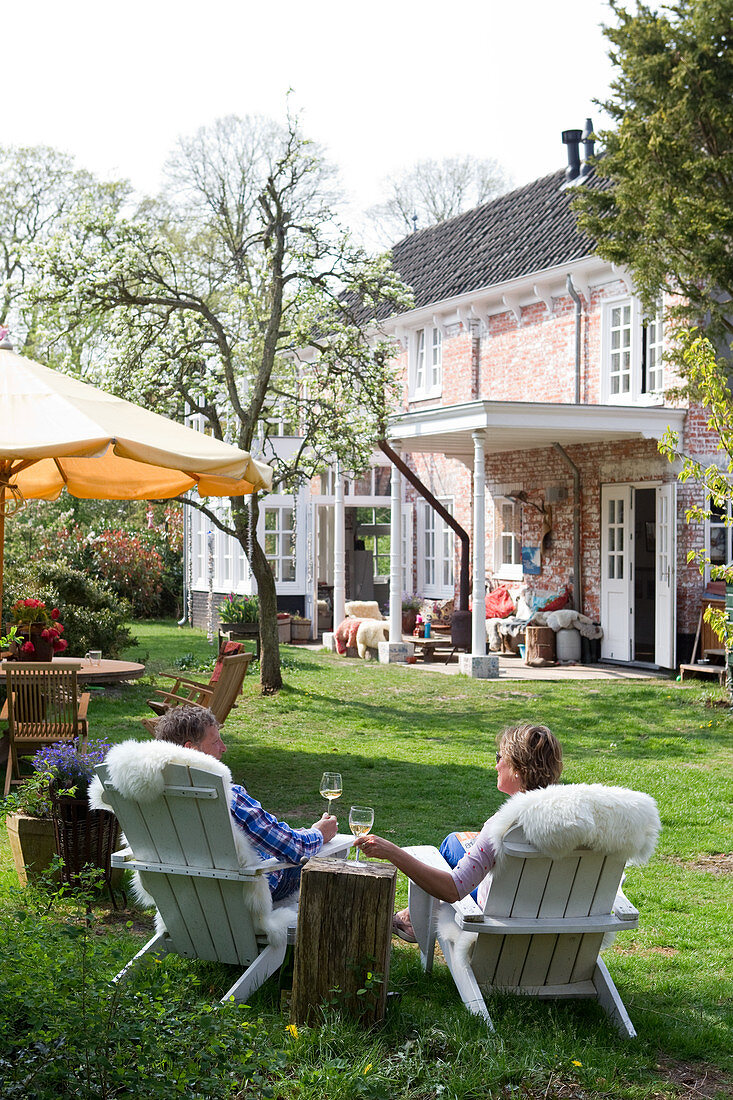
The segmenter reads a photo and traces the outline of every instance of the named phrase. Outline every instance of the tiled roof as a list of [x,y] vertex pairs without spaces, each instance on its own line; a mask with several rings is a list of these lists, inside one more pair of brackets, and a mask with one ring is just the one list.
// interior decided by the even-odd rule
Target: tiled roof
[[[452,219],[409,235],[395,245],[392,252],[393,264],[403,280],[413,288],[416,309],[588,256],[593,253],[593,242],[577,228],[575,215],[570,206],[576,188],[561,189],[565,171],[560,170]],[[592,175],[583,186],[606,187],[609,183]]]

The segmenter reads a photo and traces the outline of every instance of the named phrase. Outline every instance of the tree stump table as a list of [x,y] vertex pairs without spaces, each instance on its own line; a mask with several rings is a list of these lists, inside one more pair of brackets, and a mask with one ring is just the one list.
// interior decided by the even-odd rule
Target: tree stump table
[[391,924],[394,905],[397,870],[391,865],[378,862],[351,862],[314,858],[307,863],[302,872],[290,1015],[291,1022],[304,1023],[316,1017],[321,1006],[330,1004],[346,1009],[367,1026],[384,1018],[385,1011],[391,948]]

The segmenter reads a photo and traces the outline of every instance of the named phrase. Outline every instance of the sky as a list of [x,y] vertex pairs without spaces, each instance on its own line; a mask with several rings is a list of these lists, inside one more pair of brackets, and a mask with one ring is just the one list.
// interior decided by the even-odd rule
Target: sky
[[158,190],[163,162],[178,138],[226,114],[261,114],[283,120],[288,92],[306,133],[326,147],[330,160],[339,166],[346,195],[357,212],[381,200],[385,176],[396,174],[422,159],[467,155],[496,158],[518,186],[566,164],[561,130],[581,127],[589,115],[598,129],[609,122],[593,101],[605,98],[613,74],[600,24],[614,22],[608,4],[599,0],[484,0],[483,4],[461,0],[376,0],[358,5],[327,0],[263,2],[241,0],[127,0],[124,4],[93,0],[26,0],[4,7],[2,29],[3,138],[10,145],[46,144],[75,155],[78,165],[105,177],[124,176],[144,193]]

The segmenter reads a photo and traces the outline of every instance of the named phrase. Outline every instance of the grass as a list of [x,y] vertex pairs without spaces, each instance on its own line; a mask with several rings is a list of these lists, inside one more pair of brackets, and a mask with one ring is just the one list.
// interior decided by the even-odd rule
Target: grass
[[[268,1034],[284,1036],[286,1065],[269,1080],[276,1098],[304,1098],[368,1096],[420,1100],[431,1098],[567,1097],[635,1100],[684,1096],[733,1096],[733,873],[733,720],[717,688],[667,680],[563,683],[476,681],[419,670],[342,659],[283,646],[285,687],[277,697],[262,697],[255,675],[246,678],[243,698],[223,731],[230,770],[266,807],[296,825],[309,825],[324,809],[317,790],[321,772],[338,767],[344,778],[342,822],[352,801],[376,806],[375,830],[402,843],[437,843],[452,828],[477,828],[500,804],[493,763],[494,736],[506,724],[530,719],[547,723],[564,743],[566,781],[618,784],[649,792],[657,799],[664,828],[656,855],[647,867],[629,869],[625,890],[641,912],[640,929],[620,936],[605,958],[640,1036],[634,1042],[622,1043],[595,1005],[584,1002],[555,1004],[493,996],[490,1004],[496,1035],[465,1013],[444,965],[426,979],[414,948],[394,945],[390,986],[398,995],[382,1028],[366,1035],[347,1022],[326,1015],[323,1026],[288,1035],[277,1007],[277,983],[269,982],[241,1012],[243,1020],[264,1020]],[[89,712],[93,734],[117,740],[140,736],[151,682],[142,682],[94,696]],[[141,647],[129,653],[155,675],[186,652],[202,663],[212,656],[203,634],[163,624],[135,624]],[[166,964],[205,978],[198,996],[211,999],[230,985],[230,970],[174,960]],[[12,879],[3,833],[0,907],[6,908]],[[400,905],[407,899],[404,879],[397,888]]]

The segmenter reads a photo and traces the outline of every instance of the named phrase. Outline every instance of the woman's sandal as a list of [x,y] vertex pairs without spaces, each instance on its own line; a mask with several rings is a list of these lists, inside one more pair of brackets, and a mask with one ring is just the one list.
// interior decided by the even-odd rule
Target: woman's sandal
[[392,917],[392,933],[407,943],[416,944],[417,941],[410,921],[404,919],[397,914]]

